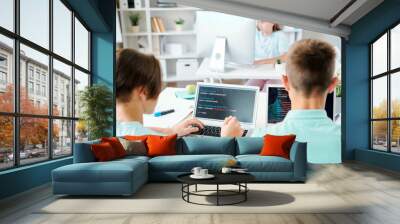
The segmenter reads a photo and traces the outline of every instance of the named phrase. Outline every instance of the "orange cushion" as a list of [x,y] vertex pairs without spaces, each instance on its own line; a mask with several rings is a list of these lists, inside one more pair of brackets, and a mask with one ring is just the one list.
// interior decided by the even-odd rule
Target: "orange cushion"
[[176,135],[164,136],[159,136],[151,135],[153,136],[148,136],[146,141],[148,149],[148,156],[152,157],[166,155],[176,155],[176,143],[177,135],[175,134]]
[[283,157],[287,159],[290,159],[290,151],[291,147],[295,140],[296,136],[297,135],[276,136],[268,134],[264,136],[264,142],[263,147],[260,153],[260,155],[265,156],[278,156]]
[[91,145],[91,149],[97,161],[103,162],[104,161],[108,161],[112,160],[117,159],[117,157],[114,150],[112,146],[109,142],[104,142],[97,144],[93,144]]
[[131,141],[139,141],[137,140],[143,141],[145,142],[150,135],[134,136],[128,135],[123,137],[126,138],[124,139]]
[[101,142],[109,142],[112,147],[114,151],[117,158],[125,157],[126,156],[126,152],[123,146],[120,142],[118,138],[116,137],[103,137],[101,140]]

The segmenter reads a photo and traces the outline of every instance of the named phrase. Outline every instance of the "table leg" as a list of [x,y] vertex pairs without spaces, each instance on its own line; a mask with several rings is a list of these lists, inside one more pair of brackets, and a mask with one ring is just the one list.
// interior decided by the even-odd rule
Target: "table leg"
[[197,192],[198,191],[197,184],[195,184],[195,192]]
[[247,201],[247,194],[248,190],[247,187],[247,183],[245,183],[245,201]]
[[219,184],[217,184],[217,206],[219,206]]

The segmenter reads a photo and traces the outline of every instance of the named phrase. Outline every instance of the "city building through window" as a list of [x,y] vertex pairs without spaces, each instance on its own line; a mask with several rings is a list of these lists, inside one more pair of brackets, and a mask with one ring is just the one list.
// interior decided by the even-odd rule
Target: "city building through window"
[[[61,0],[19,0],[19,4],[14,4],[14,1],[5,1],[1,7],[14,8],[12,17],[20,16],[20,18],[10,18],[8,23],[0,23],[0,122],[2,126],[0,130],[0,170],[8,169],[72,155],[74,142],[77,141],[86,140],[86,129],[80,125],[79,129],[75,128],[79,118],[79,113],[73,105],[79,105],[79,92],[90,85],[90,31],[65,1]],[[11,21],[20,21],[17,25]]]

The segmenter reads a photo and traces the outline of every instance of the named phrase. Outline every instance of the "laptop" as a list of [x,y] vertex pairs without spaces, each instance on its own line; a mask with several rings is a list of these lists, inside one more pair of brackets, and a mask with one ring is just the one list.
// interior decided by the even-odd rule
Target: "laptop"
[[245,131],[243,135],[244,137],[246,135],[247,131],[255,128],[259,89],[258,87],[226,84],[204,83],[197,83],[194,112],[194,117],[200,120],[206,127],[198,132],[193,134],[212,136],[220,136],[221,128],[226,117],[231,116],[235,116],[239,121],[242,127]]
[[[282,85],[276,84],[266,84],[266,94],[267,104],[266,102],[267,107],[266,120],[267,125],[272,124],[278,123],[284,120],[287,114],[291,109],[291,102],[288,93]],[[327,97],[325,107],[328,116],[333,120],[334,106],[334,99],[335,93],[330,93]]]

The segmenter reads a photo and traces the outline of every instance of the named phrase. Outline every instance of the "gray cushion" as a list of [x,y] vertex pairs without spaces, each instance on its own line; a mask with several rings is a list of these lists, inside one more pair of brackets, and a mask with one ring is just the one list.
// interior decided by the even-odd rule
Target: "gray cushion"
[[147,156],[147,151],[146,146],[144,142],[139,140],[135,141],[127,140],[123,138],[118,138],[125,150],[128,156],[129,155]]
[[240,167],[249,169],[248,170],[248,171],[253,172],[292,172],[293,170],[293,164],[291,160],[286,159],[282,157],[272,156],[249,155],[239,155],[235,157],[238,160]]

